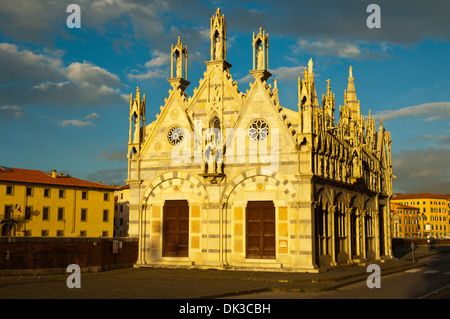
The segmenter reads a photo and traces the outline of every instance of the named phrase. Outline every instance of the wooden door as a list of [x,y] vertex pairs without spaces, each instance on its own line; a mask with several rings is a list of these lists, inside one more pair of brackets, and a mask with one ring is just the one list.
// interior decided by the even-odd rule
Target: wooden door
[[189,206],[187,200],[167,200],[163,210],[163,238],[162,257],[188,257],[189,229]]
[[252,201],[248,203],[246,211],[246,258],[255,259],[274,259],[276,254],[275,247],[275,208],[272,201]]

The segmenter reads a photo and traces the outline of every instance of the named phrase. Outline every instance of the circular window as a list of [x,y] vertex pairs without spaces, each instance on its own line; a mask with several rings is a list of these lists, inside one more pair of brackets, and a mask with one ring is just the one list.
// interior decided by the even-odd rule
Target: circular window
[[252,122],[249,128],[249,136],[255,141],[262,141],[266,139],[269,133],[269,128],[268,123],[263,120],[259,119]]
[[184,129],[178,126],[174,126],[170,128],[167,133],[167,138],[168,142],[172,145],[176,145],[181,143],[183,141],[184,137]]

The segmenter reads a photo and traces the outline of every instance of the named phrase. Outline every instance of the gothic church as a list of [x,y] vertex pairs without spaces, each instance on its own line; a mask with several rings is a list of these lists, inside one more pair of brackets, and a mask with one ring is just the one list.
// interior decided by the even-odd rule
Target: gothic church
[[315,87],[312,59],[299,78],[297,112],[280,105],[276,78],[269,85],[269,35],[263,30],[253,34],[253,67],[250,72],[254,78],[249,90],[241,92],[230,74],[231,65],[227,60],[227,28],[225,19],[219,8],[211,18],[210,33],[211,42],[210,61],[206,62],[206,72],[190,98],[184,90],[190,83],[187,79],[187,50],[180,38],[171,49],[171,90],[154,122],[146,124],[146,100],[138,88],[135,96],[130,97],[130,123],[128,149],[128,177],[126,182],[130,185],[130,236],[139,238],[138,267],[178,267],[316,272],[326,266],[392,258],[389,210],[389,201],[392,195],[391,134],[384,129],[381,122],[377,130],[371,114],[366,120],[361,114],[360,104],[356,97],[353,73],[350,66],[344,105],[335,110],[335,100],[329,81],[327,90],[320,102]]

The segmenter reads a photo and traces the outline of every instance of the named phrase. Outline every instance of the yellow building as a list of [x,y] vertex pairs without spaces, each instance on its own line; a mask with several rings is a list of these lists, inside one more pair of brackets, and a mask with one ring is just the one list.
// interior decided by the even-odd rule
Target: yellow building
[[50,174],[41,171],[0,166],[0,216],[1,221],[0,228],[2,236],[36,236],[97,237],[112,237],[113,233],[114,205],[114,187],[82,180],[67,175],[57,174],[55,170]]
[[114,237],[128,237],[129,217],[129,209],[130,187],[129,185],[124,185],[117,188],[114,193]]
[[392,233],[394,238],[405,238],[418,237],[419,233],[418,234],[419,229],[418,227],[419,223],[420,209],[416,207],[409,206],[400,204],[392,203],[391,208],[392,225],[393,229]]
[[450,233],[449,226],[450,226],[449,213],[449,207],[450,203],[448,200],[447,196],[427,193],[418,194],[396,195],[391,199],[391,203],[401,204],[419,208],[419,214],[418,218],[419,222],[418,227],[420,237],[425,237],[429,235],[439,238],[449,237]]

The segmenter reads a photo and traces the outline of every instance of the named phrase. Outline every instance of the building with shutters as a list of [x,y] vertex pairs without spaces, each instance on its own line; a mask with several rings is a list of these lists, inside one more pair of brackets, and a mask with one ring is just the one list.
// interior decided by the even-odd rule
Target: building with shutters
[[0,224],[1,236],[65,237],[113,237],[114,197],[115,187],[83,180],[68,175],[58,174],[54,169],[52,173],[35,170],[0,166]]
[[360,104],[356,97],[353,72],[350,66],[344,105],[336,109],[330,82],[320,101],[316,92],[312,58],[298,80],[298,104],[290,109],[280,105],[277,83],[269,71],[269,34],[260,28],[248,40],[253,46],[253,65],[250,72],[254,79],[246,93],[241,91],[231,75],[231,65],[227,60],[227,27],[225,18],[219,8],[210,20],[211,49],[204,76],[189,98],[185,90],[190,83],[187,78],[187,49],[180,37],[170,50],[171,64],[170,91],[154,122],[146,123],[146,100],[138,88],[135,95],[131,94],[130,103],[127,182],[130,186],[130,211],[129,236],[139,238],[139,251],[136,266],[204,267],[209,268],[286,270],[315,273],[321,267],[392,257],[389,208],[392,191],[391,140],[381,121],[377,130],[371,114],[366,120],[361,114]]
[[434,194],[428,193],[421,193],[417,194],[396,194],[391,200],[391,204],[412,206],[418,210],[418,235],[423,238],[428,236],[432,236],[438,238],[448,238],[450,235],[450,202],[447,195]]
[[391,201],[391,218],[392,232],[393,238],[408,238],[419,237],[419,229],[420,213],[420,209],[412,206],[405,205],[393,203]]

